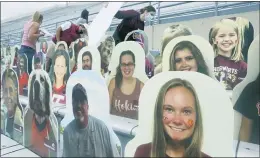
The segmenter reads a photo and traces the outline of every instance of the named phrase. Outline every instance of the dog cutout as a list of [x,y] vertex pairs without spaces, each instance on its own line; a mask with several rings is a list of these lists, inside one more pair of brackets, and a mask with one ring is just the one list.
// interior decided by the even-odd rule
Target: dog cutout
[[57,148],[58,150],[58,122],[56,118],[51,109],[52,100],[51,99],[52,89],[50,79],[47,73],[44,70],[38,69],[31,72],[29,79],[29,90],[28,94],[29,102],[25,110],[24,115],[24,146],[28,148],[34,152],[38,155],[42,157],[57,157],[58,153]]
[[111,60],[111,56],[114,48],[115,46],[115,42],[112,36],[105,36],[104,39],[102,39],[99,46],[98,45],[98,50],[100,54],[101,60],[101,69],[103,76],[108,72],[108,66]]
[[28,70],[28,59],[26,55],[27,54],[20,54],[18,55],[17,66],[17,75],[19,83],[19,94],[22,95],[27,96],[28,86],[28,81],[29,77]]
[[19,101],[19,88],[18,90],[19,85],[16,73],[13,69],[6,69],[3,73],[3,75],[1,81],[1,89],[3,90],[3,94],[1,102],[1,129],[3,133],[4,134],[20,143],[21,145],[23,142],[23,108]]
[[[93,70],[86,71],[84,70],[78,70],[71,75],[68,81],[66,89],[66,104],[67,102],[66,110],[64,118],[61,122],[61,139],[63,139],[63,132],[66,128],[74,119],[72,101],[72,92],[75,85],[80,84],[83,86],[86,92],[88,103],[88,116],[89,116],[102,122],[104,128],[101,132],[99,130],[101,126],[100,123],[93,123],[92,127],[89,126],[89,128],[95,127],[94,131],[93,137],[90,138],[94,140],[94,146],[95,150],[94,149],[92,155],[88,155],[94,157],[104,157],[109,156],[116,157],[121,156],[122,151],[121,150],[121,144],[118,138],[112,129],[111,121],[109,113],[109,101],[108,90],[104,79],[100,73]],[[106,151],[111,151],[109,155],[103,155],[105,150],[99,153],[96,152],[99,145],[101,149],[106,149]],[[105,146],[100,144],[102,142],[96,141],[97,135],[100,135],[100,139],[104,142]],[[76,150],[74,147],[75,151],[70,149],[66,150],[68,148],[63,146],[62,148],[68,152],[71,150],[71,152],[76,152]],[[74,138],[70,137],[68,141],[72,142],[70,141]],[[71,136],[72,133],[65,133]],[[109,140],[111,145],[107,145]],[[85,140],[82,137],[82,141],[89,141]],[[70,153],[65,153],[64,152],[65,156]],[[79,154],[78,152],[74,154]],[[77,129],[72,129],[75,130]],[[84,142],[79,142],[82,143]],[[78,151],[81,152],[83,151]]]

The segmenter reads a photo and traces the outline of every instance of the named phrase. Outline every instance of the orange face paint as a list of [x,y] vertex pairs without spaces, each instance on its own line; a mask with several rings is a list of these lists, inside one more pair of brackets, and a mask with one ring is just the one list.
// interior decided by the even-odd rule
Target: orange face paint
[[189,119],[187,123],[189,128],[193,126],[194,122],[193,120]]

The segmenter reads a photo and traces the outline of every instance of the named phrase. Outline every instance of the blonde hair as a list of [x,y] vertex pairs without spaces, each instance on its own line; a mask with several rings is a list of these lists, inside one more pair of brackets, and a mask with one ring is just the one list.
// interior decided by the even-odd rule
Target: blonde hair
[[236,47],[232,50],[232,54],[231,55],[230,60],[235,60],[233,61],[237,62],[244,59],[243,58],[241,43],[241,34],[239,32],[239,28],[237,24],[233,20],[227,19],[222,19],[222,20],[216,23],[212,28],[210,32],[209,38],[209,42],[211,43],[215,53],[215,56],[218,56],[218,48],[216,44],[214,44],[213,39],[215,39],[216,36],[219,30],[223,25],[232,27],[236,33],[237,35],[237,43]]
[[177,37],[182,36],[192,35],[192,30],[188,27],[184,25],[179,24],[175,24],[173,25],[172,25],[165,29],[164,33],[163,34],[162,42],[161,47],[162,45],[161,50],[161,56],[162,56],[164,49],[169,42],[173,39]]
[[236,17],[236,21],[235,22],[237,23],[240,36],[240,40],[241,47],[242,49],[245,42],[245,34],[244,34],[246,29],[249,29],[249,21],[247,19],[240,17]]
[[32,22],[41,22],[43,19],[43,15],[41,14],[37,11],[33,14],[32,20],[34,21]]

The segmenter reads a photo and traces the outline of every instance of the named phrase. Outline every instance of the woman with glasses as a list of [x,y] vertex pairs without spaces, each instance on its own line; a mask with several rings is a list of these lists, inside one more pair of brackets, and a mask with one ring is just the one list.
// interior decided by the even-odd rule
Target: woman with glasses
[[133,119],[138,119],[138,102],[140,93],[142,88],[144,84],[138,79],[134,77],[133,76],[134,71],[135,67],[135,57],[133,52],[129,50],[122,52],[119,59],[119,63],[120,63],[117,68],[116,76],[110,82],[109,86],[110,106],[111,104],[110,113],[113,115],[130,118]]

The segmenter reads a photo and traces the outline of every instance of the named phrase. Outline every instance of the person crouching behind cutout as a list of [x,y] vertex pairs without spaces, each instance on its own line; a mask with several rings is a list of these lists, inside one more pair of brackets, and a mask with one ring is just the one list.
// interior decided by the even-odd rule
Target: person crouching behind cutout
[[199,100],[193,87],[188,81],[179,79],[172,79],[163,85],[158,94],[157,99],[155,104],[154,121],[154,127],[153,139],[151,143],[140,145],[137,149],[135,153],[135,157],[209,157],[200,151],[201,149],[203,137],[203,130],[202,117]]

